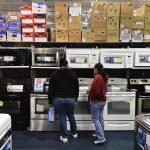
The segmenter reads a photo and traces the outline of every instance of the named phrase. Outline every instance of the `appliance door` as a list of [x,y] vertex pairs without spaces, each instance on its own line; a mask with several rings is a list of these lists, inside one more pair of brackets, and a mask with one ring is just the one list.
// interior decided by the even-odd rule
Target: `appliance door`
[[135,52],[134,66],[136,67],[137,65],[137,67],[140,66],[138,67],[143,66],[150,66],[150,52],[144,51],[144,50],[140,52]]
[[51,52],[40,52],[36,51],[38,52],[32,52],[32,66],[38,66],[36,67],[41,66],[59,66],[60,53],[56,51],[54,52],[55,51]]
[[68,61],[69,66],[73,68],[89,68],[90,66],[90,56],[88,48],[87,50],[85,49],[86,50],[80,49],[82,50],[76,49],[67,49],[66,52],[66,57]]
[[78,101],[75,107],[75,116],[76,120],[82,120],[80,121],[87,120],[91,120],[90,104],[88,101],[88,99],[87,95],[83,94],[80,94],[78,98]]
[[101,62],[104,66],[106,68],[125,68],[125,55],[117,54],[101,54]]
[[50,104],[49,104],[47,95],[40,95],[36,94],[38,95],[31,95],[30,102],[30,116],[33,120],[33,118],[36,119],[34,118],[39,119],[47,119],[48,117],[48,110],[50,106]]
[[139,96],[138,99],[138,114],[141,114],[150,113],[150,96]]
[[112,94],[108,94],[107,97],[106,105],[104,109],[104,116],[105,120],[134,120],[135,114],[135,93],[133,94],[126,92],[122,93],[116,92],[115,94],[115,92]]

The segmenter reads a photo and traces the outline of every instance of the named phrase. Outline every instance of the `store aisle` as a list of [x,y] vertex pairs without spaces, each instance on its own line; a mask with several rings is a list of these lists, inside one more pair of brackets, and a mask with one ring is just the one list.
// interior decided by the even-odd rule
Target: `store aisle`
[[82,150],[98,150],[96,149],[105,150],[134,150],[134,132],[132,131],[107,131],[106,134],[107,141],[105,144],[101,145],[95,145],[93,144],[91,136],[92,132],[79,132],[79,138],[75,140],[74,140],[70,138],[69,143],[67,144],[63,144],[63,143],[59,141],[59,133],[57,132],[28,132],[14,131],[12,132],[13,142],[13,150]]

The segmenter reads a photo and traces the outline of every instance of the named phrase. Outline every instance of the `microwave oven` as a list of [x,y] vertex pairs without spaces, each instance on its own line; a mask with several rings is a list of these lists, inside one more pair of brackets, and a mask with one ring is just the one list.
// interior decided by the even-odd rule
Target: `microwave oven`
[[7,47],[0,47],[0,68],[7,67],[29,67],[30,58],[28,57],[30,57],[29,52],[30,54],[30,50],[31,48],[14,47],[13,48]]
[[147,67],[150,67],[150,48],[138,48],[134,50],[134,66],[137,67],[145,67],[143,66]]
[[64,58],[65,56],[65,49],[63,48],[33,48],[32,51],[32,66],[35,67],[58,67],[59,65],[59,60],[60,58]]
[[85,48],[81,49],[74,48],[70,49],[66,49],[66,58],[68,61],[68,63],[69,67],[76,68],[93,68],[95,64],[99,62],[99,49],[87,49]]
[[133,66],[133,49],[101,49],[100,56],[100,62],[103,64],[105,68],[132,68]]

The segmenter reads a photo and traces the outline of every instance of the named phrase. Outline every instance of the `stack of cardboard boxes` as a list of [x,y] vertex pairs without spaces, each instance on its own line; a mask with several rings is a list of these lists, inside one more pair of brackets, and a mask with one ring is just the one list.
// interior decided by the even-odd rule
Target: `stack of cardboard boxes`
[[46,19],[47,7],[45,2],[32,2],[32,10],[34,21],[34,41],[37,42],[47,42],[48,40],[48,35],[46,31],[47,26],[46,25]]
[[0,41],[6,41],[6,21],[4,16],[0,14]]
[[21,26],[20,13],[18,12],[8,12],[7,15],[7,41],[13,41],[17,42],[21,41]]
[[56,42],[68,42],[68,14],[69,4],[64,2],[65,3],[61,2],[63,3],[59,2],[56,2],[55,5],[55,20],[56,36]]
[[145,22],[144,35],[144,42],[150,42],[150,3],[146,3],[145,6],[145,16],[144,20],[145,18]]
[[27,42],[33,42],[34,40],[34,31],[33,27],[34,23],[33,19],[32,8],[31,6],[21,6],[20,9],[22,24],[22,41]]
[[107,42],[118,42],[119,40],[119,27],[120,11],[120,3],[108,3],[107,8]]
[[70,3],[69,8],[69,42],[81,42],[81,3]]
[[131,2],[122,2],[121,5],[120,21],[120,41],[123,42],[127,42],[131,41],[132,26],[133,12],[133,3]]
[[144,12],[145,8],[144,10],[144,5],[142,5],[136,6],[135,4],[133,12],[133,16],[132,29],[133,29],[132,34],[132,41],[135,42],[143,42],[143,37],[144,23]]

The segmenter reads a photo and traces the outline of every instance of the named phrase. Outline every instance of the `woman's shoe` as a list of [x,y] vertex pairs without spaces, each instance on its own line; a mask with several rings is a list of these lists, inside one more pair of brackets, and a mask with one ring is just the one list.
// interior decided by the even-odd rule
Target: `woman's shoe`
[[60,137],[60,141],[62,141],[64,143],[68,143],[68,138],[63,138],[61,135]]

